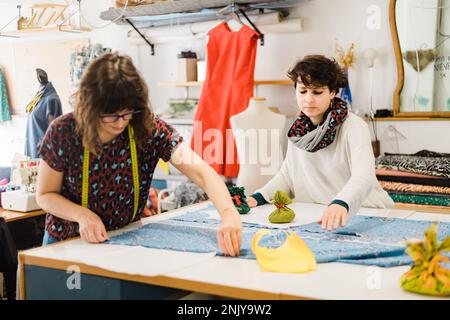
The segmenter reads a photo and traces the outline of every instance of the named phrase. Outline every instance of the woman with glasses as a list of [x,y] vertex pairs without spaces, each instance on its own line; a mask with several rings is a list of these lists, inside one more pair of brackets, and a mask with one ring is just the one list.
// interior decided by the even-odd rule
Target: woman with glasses
[[144,209],[154,170],[159,159],[168,161],[205,191],[220,213],[222,220],[218,233],[218,245],[225,255],[238,256],[240,251],[242,226],[239,215],[233,204],[225,185],[215,171],[193,152],[176,130],[157,117],[152,111],[149,103],[147,85],[128,57],[115,54],[106,54],[94,61],[86,71],[81,81],[74,112],[59,117],[50,126],[41,144],[40,151],[42,156],[37,187],[37,203],[47,212],[44,245],[80,235],[83,240],[93,243],[108,241],[107,231],[118,229],[140,219]]

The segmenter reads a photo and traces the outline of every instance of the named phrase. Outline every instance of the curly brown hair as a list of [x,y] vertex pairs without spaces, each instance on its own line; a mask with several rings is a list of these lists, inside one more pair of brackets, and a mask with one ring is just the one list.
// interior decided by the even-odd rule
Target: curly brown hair
[[326,86],[332,92],[339,93],[340,89],[347,86],[348,82],[345,72],[339,65],[334,58],[330,59],[322,55],[308,55],[296,63],[294,67],[288,72],[288,77],[294,82],[295,88],[300,81],[306,88],[318,88]]
[[83,145],[87,147],[93,153],[97,155],[102,152],[101,143],[97,129],[101,120],[100,114],[112,114],[127,109],[134,111],[141,111],[129,121],[134,128],[136,144],[141,148],[151,131],[151,123],[150,118],[153,114],[148,95],[148,87],[143,78],[133,64],[131,58],[117,53],[109,53],[101,56],[91,63],[85,72],[81,80],[79,89],[75,96],[76,101],[74,111],[77,127],[77,132],[82,135]]

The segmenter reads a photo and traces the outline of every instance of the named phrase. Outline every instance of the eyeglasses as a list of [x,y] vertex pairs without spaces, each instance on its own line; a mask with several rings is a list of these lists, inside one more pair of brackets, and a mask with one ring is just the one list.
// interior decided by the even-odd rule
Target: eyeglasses
[[117,114],[103,115],[100,116],[103,122],[107,123],[111,123],[116,122],[121,118],[124,120],[130,120],[132,119],[134,115],[141,113],[140,109],[139,111],[135,111],[126,113],[121,115]]

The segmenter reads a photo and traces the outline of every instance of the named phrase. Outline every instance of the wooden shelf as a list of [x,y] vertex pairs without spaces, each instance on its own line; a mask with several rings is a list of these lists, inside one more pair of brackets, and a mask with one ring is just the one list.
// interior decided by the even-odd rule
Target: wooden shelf
[[293,82],[290,80],[255,80],[255,85],[289,85],[289,86],[293,85]]
[[91,29],[83,27],[81,28],[69,25],[65,25],[67,26],[59,26],[61,27],[55,26],[51,27],[31,28],[23,29],[15,31],[1,32],[0,31],[0,36],[4,36],[17,37],[33,35],[45,33],[50,32],[67,32],[80,33],[93,31]]
[[[198,87],[202,86],[203,82],[189,81],[191,82],[158,82],[158,87]],[[255,85],[293,85],[293,82],[290,80],[255,80]]]
[[419,212],[441,213],[444,214],[450,214],[450,207],[447,209],[441,208],[437,208],[424,205],[418,205],[412,204],[400,203],[396,202],[395,204],[395,208],[397,209],[406,210],[411,210]]

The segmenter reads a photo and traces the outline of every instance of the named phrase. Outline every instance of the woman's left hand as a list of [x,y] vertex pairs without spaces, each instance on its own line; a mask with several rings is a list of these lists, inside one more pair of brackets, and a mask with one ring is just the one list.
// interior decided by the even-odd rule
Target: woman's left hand
[[347,221],[347,215],[348,215],[347,211],[343,206],[336,204],[332,204],[327,208],[322,216],[321,220],[317,223],[319,223],[322,225],[322,229],[327,229],[330,231],[342,226],[342,227],[346,225]]
[[226,255],[235,256],[239,256],[242,240],[242,225],[239,212],[234,208],[222,213],[221,212],[222,220],[217,236],[218,238],[218,244],[221,251]]

